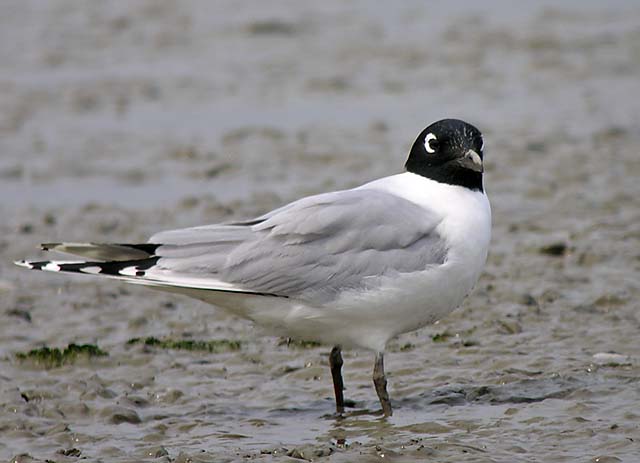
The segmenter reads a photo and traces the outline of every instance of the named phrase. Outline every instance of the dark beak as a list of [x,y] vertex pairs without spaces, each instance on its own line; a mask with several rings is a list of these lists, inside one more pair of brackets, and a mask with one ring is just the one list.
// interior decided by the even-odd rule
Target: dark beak
[[479,173],[483,173],[483,163],[481,157],[473,150],[469,149],[462,158],[458,159],[458,164],[462,167]]

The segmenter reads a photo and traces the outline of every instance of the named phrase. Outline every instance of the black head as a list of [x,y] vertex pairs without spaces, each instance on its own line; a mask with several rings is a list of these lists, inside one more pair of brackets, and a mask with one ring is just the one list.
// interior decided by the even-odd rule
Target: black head
[[483,191],[482,175],[483,171],[483,137],[479,130],[473,126],[463,121],[455,119],[444,119],[432,124],[422,131],[413,144],[407,161],[405,165],[407,171],[444,183],[466,187],[475,190]]

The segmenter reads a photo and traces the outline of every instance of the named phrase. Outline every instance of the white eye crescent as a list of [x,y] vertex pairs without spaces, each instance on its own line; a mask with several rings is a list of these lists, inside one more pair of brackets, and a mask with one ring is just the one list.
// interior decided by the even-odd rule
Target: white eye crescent
[[424,144],[425,148],[425,149],[429,154],[435,153],[435,149],[434,149],[430,146],[430,142],[433,140],[437,140],[437,137],[432,133],[430,133],[426,135]]

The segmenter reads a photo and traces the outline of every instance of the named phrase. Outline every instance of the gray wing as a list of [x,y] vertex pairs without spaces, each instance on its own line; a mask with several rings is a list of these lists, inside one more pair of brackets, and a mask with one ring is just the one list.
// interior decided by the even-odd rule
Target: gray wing
[[344,289],[363,287],[370,278],[401,272],[410,272],[443,263],[447,252],[444,240],[434,231],[442,218],[411,202],[385,192],[371,189],[357,189],[330,193],[304,198],[249,222],[206,226],[160,233],[151,238],[149,242],[162,244],[155,253],[161,257],[157,265],[164,269],[194,276],[209,276],[247,291],[308,299],[329,299]]

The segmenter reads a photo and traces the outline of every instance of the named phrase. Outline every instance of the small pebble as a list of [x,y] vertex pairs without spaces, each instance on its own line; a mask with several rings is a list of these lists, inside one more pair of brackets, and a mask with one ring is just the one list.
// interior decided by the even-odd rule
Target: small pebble
[[558,256],[563,256],[567,254],[569,248],[567,244],[563,242],[558,242],[543,246],[539,250],[540,253],[546,255],[560,257]]

